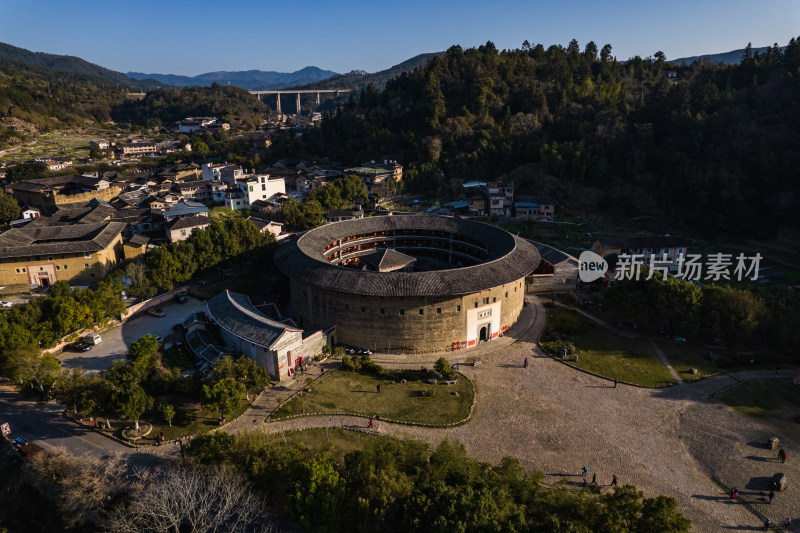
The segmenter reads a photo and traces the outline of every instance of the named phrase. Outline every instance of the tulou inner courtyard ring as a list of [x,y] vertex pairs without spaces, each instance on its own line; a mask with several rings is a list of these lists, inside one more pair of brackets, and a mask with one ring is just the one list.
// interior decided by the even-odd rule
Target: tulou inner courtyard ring
[[435,216],[382,216],[333,223],[314,229],[279,247],[274,263],[289,277],[292,315],[302,329],[327,329],[335,326],[334,342],[389,352],[427,352],[469,348],[498,337],[516,322],[522,309],[525,292],[525,277],[535,271],[540,261],[540,254],[533,245],[495,226],[465,219]]

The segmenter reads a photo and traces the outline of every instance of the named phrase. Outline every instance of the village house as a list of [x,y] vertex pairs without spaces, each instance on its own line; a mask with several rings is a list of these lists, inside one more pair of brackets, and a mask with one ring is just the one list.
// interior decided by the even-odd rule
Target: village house
[[497,181],[497,182],[487,182],[487,189],[489,204],[489,214],[493,216],[512,216],[514,201],[514,182],[507,182]]
[[225,345],[233,347],[236,351],[253,360],[275,379],[280,380],[293,376],[298,368],[310,362],[317,354],[321,353],[328,340],[328,336],[322,331],[306,331],[274,320],[257,309],[247,296],[226,290],[208,301],[206,313],[211,323],[217,325]]
[[210,218],[206,216],[196,216],[192,217],[182,218],[175,220],[166,226],[167,239],[172,243],[185,240],[191,236],[192,232],[198,229],[203,229],[209,226],[211,222]]
[[283,230],[283,224],[263,219],[250,216],[246,219],[255,225],[260,233],[270,233],[276,237],[276,239],[282,234]]
[[364,212],[360,205],[349,209],[332,209],[327,211],[326,219],[328,223],[338,222],[348,220],[354,220],[363,218]]
[[179,133],[192,134],[205,127],[216,123],[218,118],[212,117],[189,117],[177,122],[178,130]]
[[659,267],[666,268],[671,271],[675,271],[686,258],[688,243],[686,239],[680,237],[662,236],[605,236],[596,238],[593,242],[593,252],[607,260],[609,264],[609,270],[606,277],[613,277],[616,273],[617,259],[620,255],[637,256],[637,260],[647,265],[652,255]]
[[10,289],[28,289],[38,287],[46,287],[58,281],[66,281],[73,285],[90,285],[104,276],[119,262],[123,260],[122,233],[126,225],[121,222],[107,222],[96,224],[82,224],[12,229],[0,235],[0,284]]
[[72,175],[23,181],[13,183],[8,187],[19,204],[39,209],[43,213],[50,213],[56,210],[59,205],[84,202],[93,199],[108,201],[117,196],[121,189],[116,186],[111,186],[109,182],[102,178]]

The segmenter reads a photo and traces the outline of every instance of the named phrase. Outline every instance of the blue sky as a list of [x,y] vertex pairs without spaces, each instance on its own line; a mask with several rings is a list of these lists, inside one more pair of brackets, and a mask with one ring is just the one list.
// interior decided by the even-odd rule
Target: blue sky
[[175,0],[94,1],[72,0],[0,0],[0,41],[35,51],[74,55],[114,70],[192,75],[219,70],[262,70],[293,71],[308,65],[341,72],[359,68],[372,72],[387,68],[419,53],[444,50],[456,43],[466,48],[493,41],[498,48],[516,48],[526,39],[533,43],[565,45],[574,37],[583,45],[592,39],[600,47],[609,42],[619,60],[663,50],[668,58],[727,51],[743,47],[750,41],[755,46],[782,44],[800,33],[800,1],[794,0],[595,1],[569,0],[420,1],[304,0],[265,1]]

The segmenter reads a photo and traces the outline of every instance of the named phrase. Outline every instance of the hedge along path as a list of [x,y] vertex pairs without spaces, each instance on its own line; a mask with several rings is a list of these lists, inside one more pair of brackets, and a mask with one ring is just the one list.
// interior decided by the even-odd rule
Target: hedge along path
[[[453,427],[465,424],[472,418],[477,401],[477,390],[474,382],[462,373],[456,371],[459,377],[468,383],[472,394],[472,399],[469,406],[468,415],[456,421],[445,423],[429,423],[406,420],[401,420],[376,414],[367,414],[344,410],[316,411],[293,414],[276,417],[275,413],[291,401],[295,400],[303,391],[302,389],[294,393],[277,407],[273,411],[267,419],[268,422],[274,422],[297,418],[326,416],[331,417],[335,416],[339,417],[344,416],[379,420],[400,425],[440,428]],[[433,385],[438,395],[445,391],[450,394],[449,385],[438,385]],[[339,374],[333,374],[339,379],[348,379],[348,372],[339,370]],[[363,376],[353,372],[354,376]],[[324,375],[331,375],[330,371]],[[388,389],[383,389],[383,394]],[[385,387],[388,384],[382,383]]]

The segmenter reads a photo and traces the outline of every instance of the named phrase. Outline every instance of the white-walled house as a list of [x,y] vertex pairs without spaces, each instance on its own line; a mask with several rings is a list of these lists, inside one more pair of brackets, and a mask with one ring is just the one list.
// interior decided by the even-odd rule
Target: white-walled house
[[268,317],[255,308],[247,296],[227,290],[207,301],[207,314],[211,322],[219,327],[219,333],[226,345],[232,347],[244,356],[253,360],[260,366],[266,369],[274,379],[280,380],[294,375],[296,368],[305,364],[322,351],[327,342],[327,335],[321,330],[310,332],[278,322]]
[[185,240],[191,236],[192,232],[199,229],[203,229],[209,226],[211,222],[210,218],[206,216],[197,216],[191,217],[177,219],[166,227],[167,236],[169,241],[174,243],[175,242]]

